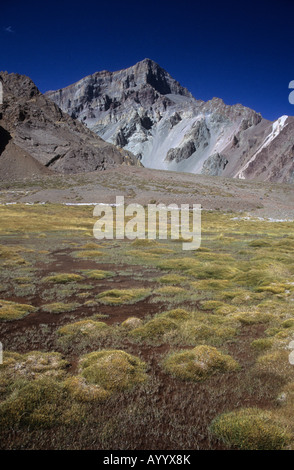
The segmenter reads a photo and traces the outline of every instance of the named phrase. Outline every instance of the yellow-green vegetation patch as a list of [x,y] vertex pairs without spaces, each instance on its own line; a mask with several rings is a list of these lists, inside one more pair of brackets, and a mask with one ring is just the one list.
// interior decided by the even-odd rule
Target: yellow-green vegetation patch
[[270,327],[265,330],[265,334],[270,337],[274,337],[281,332],[281,329],[277,327]]
[[289,359],[289,352],[284,349],[278,349],[276,350],[270,351],[258,357],[255,364],[254,369],[259,372],[265,373],[272,374],[283,377],[283,379],[287,379],[293,378],[293,365],[290,364]]
[[282,322],[281,325],[282,327],[287,329],[289,328],[293,328],[294,326],[294,318],[288,318],[288,319]]
[[226,253],[205,252],[199,252],[199,250],[197,250],[195,255],[196,259],[203,262],[204,261],[216,261],[216,260],[221,262],[225,261],[229,262],[233,262],[236,260],[230,254]]
[[174,296],[179,294],[183,294],[187,293],[187,290],[183,288],[175,286],[164,286],[154,291],[154,294],[165,296]]
[[129,252],[128,250],[128,255],[138,258],[143,258],[141,259],[145,261],[152,260],[150,261],[155,260],[160,258],[160,255],[158,254],[150,254],[149,251],[147,252],[142,251],[138,250],[130,250]]
[[102,270],[84,270],[83,273],[88,279],[100,280],[113,277],[115,274],[114,272]]
[[59,314],[68,312],[73,311],[80,306],[79,304],[74,302],[69,303],[57,302],[53,302],[55,303],[45,304],[41,306],[42,310],[49,313],[55,314]]
[[243,324],[247,325],[261,323],[267,323],[274,319],[276,317],[270,313],[258,311],[250,311],[246,312],[239,312],[235,314],[235,318]]
[[25,285],[30,284],[30,283],[32,279],[30,277],[26,277],[25,276],[21,277],[18,277],[14,278],[14,282],[16,282],[18,284]]
[[290,331],[284,329],[279,331],[275,334],[275,338],[278,340],[279,340],[283,341],[292,339],[292,335],[291,334],[293,330],[291,329]]
[[204,290],[223,291],[223,289],[225,289],[229,288],[231,284],[229,280],[220,280],[210,279],[207,279],[203,280],[195,281],[191,282],[191,286],[198,290]]
[[[0,208],[1,224],[1,234],[7,234],[16,233],[25,237],[29,237],[31,233],[35,233],[39,237],[47,236],[48,232],[66,231],[70,234],[74,233],[79,236],[83,234],[93,226],[92,215],[88,208],[73,206],[64,206],[60,204],[53,204],[39,205],[35,204],[31,206],[27,206],[23,204],[18,204],[14,206],[7,206]],[[30,223],[28,225],[28,219]]]
[[289,443],[291,436],[285,429],[283,425],[271,411],[262,410],[257,408],[246,408],[231,412],[222,414],[213,421],[210,427],[211,433],[224,442],[226,445],[236,447],[243,450],[276,450],[283,449]]
[[94,339],[98,337],[102,336],[108,333],[111,328],[104,322],[96,321],[89,319],[85,319],[87,320],[83,320],[65,325],[57,330],[58,335],[63,339],[70,341],[74,338],[79,337],[86,337],[90,339]]
[[44,429],[59,425],[73,425],[85,418],[85,411],[83,406],[73,403],[64,384],[51,377],[43,377],[32,381],[20,381],[14,386],[14,390],[9,397],[0,403],[0,427],[3,429],[9,429],[16,426],[30,426],[30,428],[40,428]]
[[87,300],[84,304],[84,306],[89,307],[94,307],[98,306],[98,302],[92,299],[91,300]]
[[31,313],[37,311],[37,308],[33,307],[32,305],[15,303],[10,301],[0,300],[0,321],[11,321],[20,319]]
[[234,306],[220,301],[214,300],[210,300],[206,301],[202,301],[200,304],[202,309],[207,310],[212,310],[215,314],[222,315],[228,315],[235,312],[238,309]]
[[237,329],[235,325],[225,324],[219,323],[215,325],[210,317],[205,323],[198,322],[192,321],[188,322],[182,326],[181,330],[181,334],[186,344],[190,344],[194,342],[207,342],[215,344],[220,344],[224,341],[234,337],[236,335]]
[[21,257],[19,253],[27,252],[28,251],[32,251],[20,246],[15,245],[13,246],[4,245],[0,245],[0,261],[4,267],[8,267],[12,266],[22,265],[26,263],[26,260],[22,257]]
[[226,263],[210,263],[206,262],[195,268],[191,268],[188,272],[196,278],[205,280],[209,279],[228,280],[234,277],[239,271],[237,268]]
[[102,402],[106,400],[111,394],[111,393],[99,385],[92,384],[88,383],[84,377],[77,375],[79,376],[73,376],[66,379],[64,383],[65,387],[73,398],[81,402],[91,402],[93,401],[98,402]]
[[251,347],[255,350],[259,352],[262,352],[271,349],[273,345],[273,340],[270,338],[260,338],[251,342]]
[[159,282],[162,284],[169,284],[173,285],[182,283],[187,282],[189,282],[189,280],[187,277],[175,274],[169,274],[159,278],[158,281]]
[[97,250],[82,250],[80,251],[74,252],[73,255],[78,258],[92,259],[99,258],[105,254],[104,252]]
[[237,307],[236,307],[233,305],[227,304],[223,304],[223,305],[218,307],[214,309],[214,313],[220,315],[228,315],[232,314],[237,311]]
[[170,318],[160,317],[156,317],[143,325],[139,327],[132,330],[129,334],[131,338],[145,341],[149,342],[153,342],[159,339],[163,342],[166,342],[169,335],[170,331],[174,330],[178,328],[178,326],[176,322]]
[[80,292],[82,293],[78,293],[77,296],[79,299],[83,299],[82,300],[87,298],[91,296],[91,293],[89,292]]
[[12,385],[13,381],[21,379],[34,380],[43,377],[51,377],[60,378],[64,376],[66,368],[68,364],[62,357],[60,353],[56,352],[52,352],[48,353],[39,351],[33,351],[23,354],[15,352],[4,351],[3,356],[3,363],[1,366],[0,393],[4,392],[8,385]]
[[183,271],[188,273],[192,270],[196,268],[200,268],[202,264],[193,258],[185,257],[182,258],[176,258],[164,260],[158,262],[158,267],[163,270],[168,270]]
[[193,345],[200,342],[208,342],[214,344],[219,344],[235,336],[238,328],[240,325],[238,321],[228,316],[219,315],[197,311],[188,311],[182,308],[178,308],[161,313],[157,315],[129,333],[129,338],[153,344],[160,344]]
[[44,278],[43,277],[43,282],[45,283],[64,284],[82,281],[84,278],[80,275],[72,273],[61,273],[59,274],[51,275]]
[[1,243],[0,248],[0,259],[4,259],[11,258],[15,257],[19,251],[26,250],[22,247],[3,245]]
[[128,329],[134,329],[140,327],[142,324],[143,323],[141,319],[137,317],[129,317],[123,322],[122,322],[121,326]]
[[[244,292],[248,292],[248,294],[252,294],[251,293],[250,291],[245,291],[241,289],[237,289],[239,290],[226,290],[222,292],[219,294],[219,298],[222,300],[231,300],[231,301],[238,296],[242,295]],[[249,296],[248,299],[246,300],[249,300]]]
[[284,418],[286,425],[288,425],[293,433],[294,427],[293,429],[294,411],[294,384],[293,379],[285,385],[277,398],[277,401],[280,406],[278,410],[280,418]]
[[159,243],[152,239],[142,239],[136,238],[131,244],[132,246],[139,247],[153,247],[157,245]]
[[96,299],[101,303],[108,305],[113,305],[130,304],[135,303],[146,298],[151,294],[151,290],[143,288],[139,289],[114,289],[105,291],[97,295]]
[[95,250],[103,248],[104,247],[100,245],[95,243],[96,242],[89,242],[87,243],[82,246],[81,245],[81,249],[86,250]]
[[258,286],[256,289],[257,292],[269,292],[275,294],[279,294],[284,293],[287,287],[286,285],[279,283],[271,283],[273,284],[262,286]]
[[290,251],[294,251],[294,241],[292,236],[292,238],[288,237],[287,239],[285,236],[285,238],[275,241],[274,246],[278,248],[282,251],[286,250],[285,251],[287,252]]
[[180,352],[172,353],[163,361],[163,366],[166,371],[173,376],[182,380],[195,381],[201,381],[218,372],[234,371],[239,367],[237,362],[232,357],[221,352],[214,347],[205,345],[200,345],[191,350]]
[[242,286],[251,287],[256,289],[260,286],[267,285],[274,283],[277,279],[281,277],[281,274],[265,263],[259,268],[252,267],[247,267],[243,272],[236,275],[235,281]]
[[157,247],[156,248],[152,248],[148,250],[148,253],[157,254],[159,255],[164,254],[173,253],[173,250],[167,248]]
[[163,317],[169,318],[175,320],[182,321],[191,318],[191,312],[190,312],[185,309],[181,308],[176,308],[178,309],[173,309],[162,313],[162,314],[159,315],[160,318]]
[[249,246],[252,247],[258,247],[256,248],[263,247],[267,247],[271,246],[271,243],[267,240],[261,239],[257,239],[248,243]]
[[103,351],[94,352],[84,355],[80,360],[80,374],[85,378],[88,383],[98,385],[104,389],[112,393],[131,389],[135,386],[147,381],[146,364],[137,357],[120,350],[101,350]]
[[203,308],[205,310],[213,310],[226,304],[222,303],[224,302],[213,300],[209,300],[207,301],[202,301],[200,302],[201,308]]
[[212,279],[223,280],[227,281],[235,276],[239,271],[236,267],[232,266],[227,262],[203,262],[197,259],[185,257],[186,258],[170,259],[166,260],[158,263],[158,267],[162,269],[167,270],[183,271],[188,274],[200,280],[205,280]]
[[244,304],[248,305],[249,304],[253,304],[261,300],[265,297],[266,293],[264,292],[257,293],[245,290],[241,291],[235,295],[232,299],[232,304],[236,305],[240,305]]
[[273,298],[271,297],[270,299],[266,298],[261,301],[256,307],[258,310],[266,312],[266,311],[270,311],[273,313],[280,315],[284,315],[289,317],[289,313],[290,315],[292,310],[292,305],[287,302],[288,299],[281,298],[283,299],[277,298],[278,297]]

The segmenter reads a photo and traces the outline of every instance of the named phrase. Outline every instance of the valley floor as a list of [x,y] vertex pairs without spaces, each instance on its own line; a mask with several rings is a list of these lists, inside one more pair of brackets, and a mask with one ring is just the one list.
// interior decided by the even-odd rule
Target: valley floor
[[126,205],[133,202],[145,205],[149,203],[200,204],[204,210],[211,210],[241,212],[245,216],[271,218],[277,220],[294,220],[294,194],[293,185],[242,180],[172,172],[128,166],[121,166],[114,169],[83,174],[71,175],[63,175],[57,174],[53,176],[33,177],[29,179],[14,181],[6,180],[4,176],[0,184],[0,204],[17,202],[24,203],[41,203],[45,202],[69,204],[79,204],[116,203],[116,196],[124,196]]
[[[293,302],[294,298],[294,245],[293,222],[270,222],[256,217],[293,218],[291,205],[293,196],[288,186],[268,186],[266,197],[264,184],[244,183],[242,196],[233,196],[234,181],[215,182],[211,192],[204,195],[205,180],[190,176],[184,186],[191,199],[202,193],[204,209],[216,191],[220,211],[202,211],[202,244],[198,251],[183,251],[181,242],[168,240],[103,240],[99,242],[93,238],[93,208],[86,206],[66,206],[52,201],[58,189],[38,189],[1,186],[1,203],[18,202],[0,206],[0,340],[3,345],[3,363],[0,367],[0,440],[2,449],[190,449],[269,449],[294,448],[294,370],[289,361],[290,343],[294,338]],[[158,180],[148,180],[149,171],[138,172],[132,168],[134,178],[126,189],[117,185],[128,177],[126,172],[112,174],[112,179],[104,174],[95,175],[97,188],[103,202],[110,202],[119,189],[143,202],[152,197],[151,187],[156,188],[157,202],[166,202],[171,190],[182,204],[185,190],[177,194],[180,176],[162,172]],[[69,197],[89,183],[94,184],[94,174],[81,181],[81,185],[60,188],[62,202],[91,202],[92,196],[81,190],[82,201]],[[44,202],[44,192],[52,203],[27,205],[23,202]],[[243,199],[243,212],[237,212],[233,205]]]

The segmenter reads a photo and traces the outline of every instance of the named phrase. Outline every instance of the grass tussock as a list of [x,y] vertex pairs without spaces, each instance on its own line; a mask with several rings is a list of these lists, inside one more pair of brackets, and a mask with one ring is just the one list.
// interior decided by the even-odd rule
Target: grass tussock
[[255,365],[255,371],[260,374],[260,373],[264,373],[282,377],[284,381],[285,380],[290,380],[293,376],[293,366],[289,362],[289,351],[282,349],[278,349],[274,350],[271,350],[262,355],[257,358]]
[[173,376],[182,380],[195,381],[202,381],[206,379],[210,376],[218,372],[224,372],[238,370],[238,364],[231,356],[224,354],[213,347],[205,345],[200,345],[191,350],[171,354],[163,361],[163,366],[166,371]]
[[130,338],[140,341],[154,342],[159,340],[164,343],[167,342],[169,335],[172,330],[176,330],[178,327],[177,323],[170,318],[158,317],[149,321],[142,326],[134,329],[129,334]]
[[132,330],[133,329],[140,327],[142,324],[143,323],[141,319],[137,317],[129,317],[123,322],[122,322],[121,326],[124,328]]
[[253,340],[251,343],[251,348],[258,352],[263,352],[272,348],[273,344],[273,340],[269,338],[258,338],[260,339]]
[[20,319],[31,313],[35,312],[38,310],[34,306],[26,304],[22,304],[14,302],[2,300],[0,300],[0,321],[11,321]]
[[66,379],[64,383],[66,389],[75,400],[85,403],[90,402],[103,402],[109,398],[111,394],[110,392],[106,390],[102,387],[98,385],[92,384],[87,383],[86,378],[79,376],[73,376]]
[[55,303],[46,304],[42,305],[42,310],[45,312],[55,314],[60,314],[73,311],[80,306],[78,305],[80,304],[73,302],[69,303],[57,302],[53,302]]
[[140,288],[142,289],[114,289],[105,291],[97,295],[96,299],[101,303],[107,305],[115,305],[130,304],[135,303],[148,297],[151,293],[150,289]]
[[62,274],[57,274],[48,276],[42,279],[44,280],[41,280],[45,283],[63,284],[67,284],[69,283],[82,281],[84,278],[81,276],[77,274],[71,273],[60,273]]
[[146,247],[148,248],[157,246],[158,244],[155,240],[151,239],[134,239],[136,240],[132,241],[131,245],[137,247]]
[[243,450],[276,450],[283,449],[289,443],[291,436],[285,429],[283,425],[271,411],[267,411],[256,408],[246,408],[231,412],[222,414],[213,421],[210,428],[211,433],[227,445],[236,447]]
[[100,280],[110,278],[116,275],[115,274],[115,273],[110,271],[100,270],[84,270],[83,273],[84,274],[86,278],[94,280]]
[[189,320],[187,319],[191,318],[191,313],[185,309],[181,308],[176,308],[178,309],[173,309],[165,312],[160,315],[160,317],[169,318],[173,320],[180,321]]
[[5,392],[6,388],[12,384],[16,380],[22,379],[31,380],[44,377],[51,377],[60,378],[64,376],[68,362],[62,358],[61,354],[57,352],[53,352],[47,353],[39,351],[33,351],[25,354],[21,354],[14,352],[5,351],[3,355],[3,363],[1,367],[0,389],[1,393]]
[[88,383],[101,386],[103,389],[112,393],[120,391],[130,390],[135,386],[145,382],[147,379],[146,368],[146,364],[137,357],[120,350],[101,350],[103,351],[94,352],[84,355],[80,360],[80,374],[85,378]]
[[73,341],[87,339],[87,341],[91,341],[96,339],[105,337],[109,333],[111,329],[106,323],[99,321],[95,321],[91,319],[87,319],[65,325],[58,329],[57,333],[59,337],[59,341],[63,344],[71,344]]
[[105,253],[101,251],[94,249],[96,250],[83,250],[75,252],[72,254],[77,258],[94,259],[99,258],[105,255]]
[[258,311],[254,311],[256,312],[239,312],[235,314],[235,318],[242,324],[247,325],[262,323],[267,323],[274,319],[274,316],[270,313]]
[[21,427],[40,428],[44,429],[54,427],[60,425],[74,425],[85,418],[85,411],[82,406],[77,406],[77,404],[73,403],[63,383],[49,377],[43,377],[33,381],[25,381],[15,384],[15,388],[13,392],[7,399],[0,403],[0,428],[5,429],[17,426]]
[[186,289],[180,287],[174,286],[165,286],[155,290],[154,293],[158,295],[167,296],[174,296],[180,294],[184,294],[186,293]]
[[166,284],[175,285],[183,283],[187,283],[189,280],[187,277],[175,274],[169,274],[159,278],[158,281],[159,282],[162,284]]

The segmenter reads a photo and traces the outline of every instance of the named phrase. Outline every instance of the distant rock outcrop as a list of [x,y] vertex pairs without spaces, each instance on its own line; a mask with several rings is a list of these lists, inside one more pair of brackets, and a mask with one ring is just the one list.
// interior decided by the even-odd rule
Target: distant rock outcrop
[[19,175],[21,167],[23,176],[28,176],[33,173],[39,174],[55,172],[68,173],[74,173],[99,170],[103,170],[123,163],[132,165],[137,164],[137,160],[130,152],[118,148],[104,141],[80,122],[73,119],[48,98],[41,94],[29,77],[1,72],[0,77],[3,84],[3,103],[0,107],[0,174],[2,179],[7,175]]
[[216,153],[212,155],[204,162],[201,173],[206,175],[217,176],[221,175],[224,171],[227,164],[228,164],[228,160],[222,155],[218,153]]

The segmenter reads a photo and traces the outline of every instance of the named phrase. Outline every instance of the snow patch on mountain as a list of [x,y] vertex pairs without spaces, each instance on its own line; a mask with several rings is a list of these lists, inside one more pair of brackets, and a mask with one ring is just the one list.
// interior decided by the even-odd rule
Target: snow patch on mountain
[[258,150],[254,154],[250,159],[241,169],[235,176],[237,178],[242,179],[246,179],[245,173],[250,164],[255,161],[257,157],[264,148],[268,147],[271,142],[280,134],[283,129],[287,124],[286,122],[289,116],[287,115],[283,115],[274,122],[272,126],[272,130],[270,134],[265,138],[262,144]]

